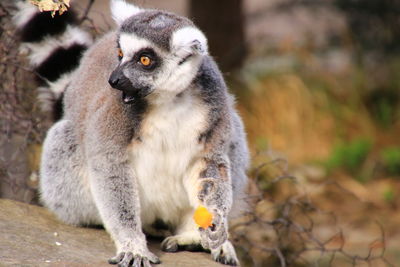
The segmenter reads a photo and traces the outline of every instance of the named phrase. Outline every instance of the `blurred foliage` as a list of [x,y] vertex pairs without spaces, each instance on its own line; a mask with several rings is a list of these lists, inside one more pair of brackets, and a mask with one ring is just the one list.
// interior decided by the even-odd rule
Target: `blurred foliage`
[[378,50],[382,52],[391,54],[400,52],[400,20],[398,19],[400,11],[400,1],[394,0],[336,0],[335,3],[347,16],[353,38],[361,52],[364,50]]
[[369,139],[357,139],[352,141],[338,144],[334,147],[331,155],[326,162],[327,168],[331,170],[337,168],[342,168],[349,172],[353,174],[357,174],[367,157],[369,152],[371,151],[372,143]]
[[386,202],[390,203],[394,202],[395,198],[395,192],[392,187],[391,189],[389,186],[389,188],[385,188],[387,189],[383,192],[383,197]]
[[391,90],[376,90],[369,95],[367,101],[371,114],[376,121],[382,126],[386,128],[390,127],[394,120],[396,115],[396,108],[398,104],[398,93]]
[[381,157],[385,168],[390,175],[395,175],[400,176],[400,147],[388,147],[390,148],[383,149],[381,153]]

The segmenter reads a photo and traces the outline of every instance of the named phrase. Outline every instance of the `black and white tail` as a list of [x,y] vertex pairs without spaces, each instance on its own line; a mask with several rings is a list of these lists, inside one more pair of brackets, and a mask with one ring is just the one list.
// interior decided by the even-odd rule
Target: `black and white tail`
[[91,35],[79,28],[78,23],[77,15],[74,10],[70,9],[61,15],[56,14],[53,19],[50,12],[40,12],[37,7],[25,1],[16,2],[17,10],[13,17],[13,21],[16,27],[21,40],[21,51],[28,54],[29,62],[36,73],[39,85],[38,92],[38,96],[42,109],[52,113],[55,120],[58,120],[62,115],[62,100],[63,92],[70,82],[74,71],[79,64],[80,59],[83,53],[93,42]]

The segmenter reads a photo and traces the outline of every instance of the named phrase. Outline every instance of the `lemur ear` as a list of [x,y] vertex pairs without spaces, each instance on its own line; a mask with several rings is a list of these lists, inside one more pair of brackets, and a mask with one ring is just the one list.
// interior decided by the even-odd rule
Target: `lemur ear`
[[126,19],[132,16],[141,12],[143,10],[132,4],[128,3],[124,0],[111,0],[110,5],[111,13],[114,20],[117,24],[117,25],[121,25]]
[[207,40],[205,36],[199,29],[192,27],[185,27],[174,32],[171,41],[171,46],[172,50],[176,53],[189,54],[195,54],[204,55],[208,54],[208,49]]

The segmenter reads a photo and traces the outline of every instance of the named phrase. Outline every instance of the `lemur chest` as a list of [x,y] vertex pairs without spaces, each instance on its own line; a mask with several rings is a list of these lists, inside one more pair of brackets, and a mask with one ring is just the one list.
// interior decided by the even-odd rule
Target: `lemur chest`
[[185,180],[190,178],[193,172],[192,170],[197,161],[201,158],[202,146],[198,140],[199,136],[206,126],[206,115],[203,108],[189,99],[187,100],[160,106],[151,110],[148,114],[144,116],[141,127],[140,141],[133,141],[131,146],[132,164],[132,168],[135,176],[138,182],[139,193],[142,211],[142,218],[143,224],[150,224],[156,219],[160,219],[173,224],[179,218],[182,211],[189,208],[189,200],[185,184]]

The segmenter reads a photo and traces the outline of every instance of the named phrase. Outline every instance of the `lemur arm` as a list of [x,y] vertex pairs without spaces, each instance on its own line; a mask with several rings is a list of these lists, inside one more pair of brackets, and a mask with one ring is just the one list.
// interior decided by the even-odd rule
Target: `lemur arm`
[[233,193],[230,166],[230,161],[228,156],[230,143],[232,136],[232,120],[230,106],[233,100],[229,98],[224,80],[215,63],[210,57],[205,57],[194,82],[196,86],[200,91],[199,96],[207,108],[208,106],[207,125],[204,130],[200,135],[198,140],[203,146],[203,150],[191,176],[188,180],[189,182],[187,186],[191,203],[196,208],[197,205],[203,205],[212,213],[214,226],[201,231],[202,241],[202,245],[211,249],[215,249],[220,246],[227,240],[228,232],[227,218],[232,206],[233,198]]
[[209,158],[205,157],[206,166],[204,171],[199,176],[199,183],[197,197],[203,204],[213,215],[213,226],[206,229],[200,228],[203,246],[208,247],[211,249],[215,249],[224,243],[228,237],[228,231],[227,218],[232,206],[232,185],[229,168],[229,161],[225,155],[215,154]]
[[204,142],[204,149],[202,158],[196,183],[194,196],[199,203],[205,206],[213,215],[213,227],[203,230],[200,228],[203,246],[215,249],[224,243],[228,237],[228,231],[227,218],[231,208],[233,199],[232,192],[232,183],[230,173],[230,163],[228,155],[228,150],[231,132],[231,123],[229,113],[220,108],[217,115],[212,117],[208,129],[200,137],[200,142]]
[[[130,138],[130,130],[121,124],[110,123],[105,127],[100,128],[94,119],[90,127],[94,127],[89,131],[93,136],[87,136],[86,140],[88,144],[86,148],[90,172],[90,185],[93,196],[106,230],[110,233],[117,247],[117,255],[108,262],[115,264],[128,264],[135,256],[135,261],[141,263],[145,266],[150,266],[149,262],[158,263],[160,259],[148,250],[144,233],[143,235],[140,214],[140,205],[139,194],[136,181],[130,167],[126,148]],[[111,119],[117,114],[107,114],[107,112],[99,112],[103,120]]]

